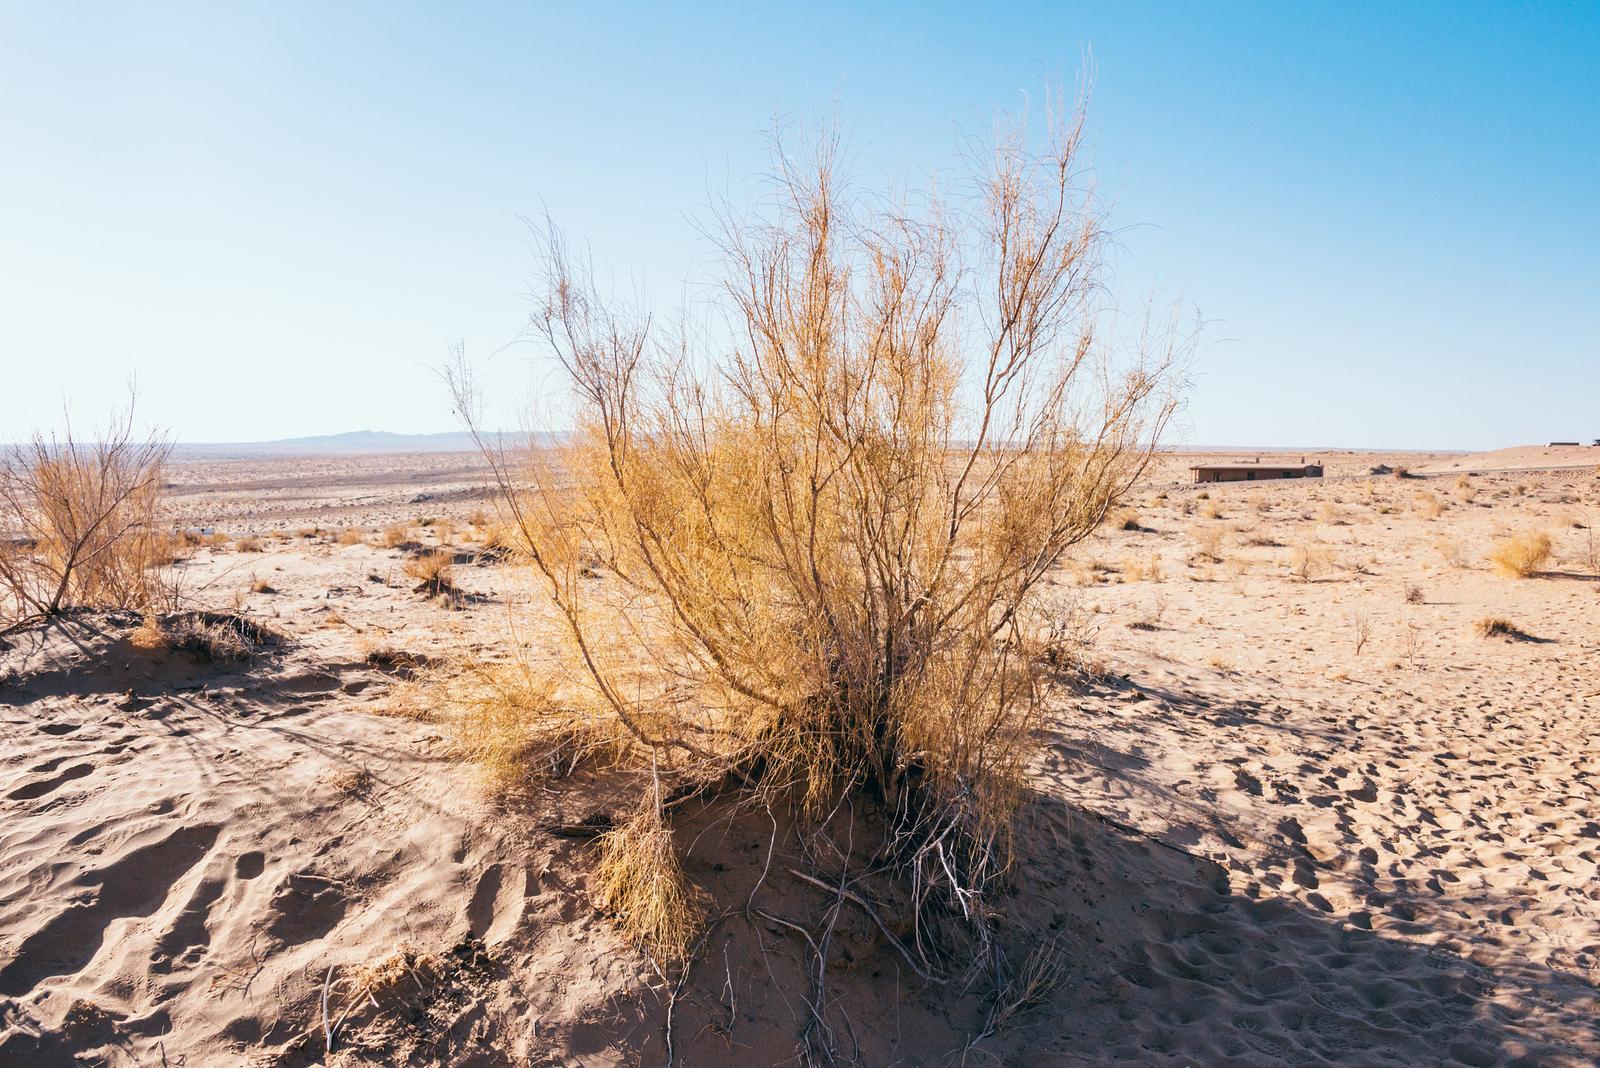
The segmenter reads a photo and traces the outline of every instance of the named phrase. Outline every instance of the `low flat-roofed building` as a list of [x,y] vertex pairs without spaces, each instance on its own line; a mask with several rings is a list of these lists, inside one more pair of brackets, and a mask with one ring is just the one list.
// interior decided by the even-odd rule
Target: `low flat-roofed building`
[[1190,467],[1196,483],[1244,481],[1254,481],[1322,477],[1324,473],[1323,465],[1316,463],[1289,464],[1254,461],[1237,461],[1196,465]]

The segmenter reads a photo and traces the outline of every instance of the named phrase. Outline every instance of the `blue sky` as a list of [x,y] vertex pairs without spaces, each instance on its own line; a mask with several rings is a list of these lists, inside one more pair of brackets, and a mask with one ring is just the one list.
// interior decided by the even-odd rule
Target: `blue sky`
[[1122,231],[1115,288],[1131,302],[1154,292],[1195,302],[1209,321],[1181,439],[1193,444],[1476,448],[1600,434],[1600,5],[1452,4],[637,5],[89,4],[0,4],[0,439],[54,421],[65,397],[82,420],[100,413],[136,372],[146,415],[189,441],[247,440],[365,428],[420,432],[455,428],[435,370],[456,338],[489,363],[492,409],[502,421],[545,380],[532,351],[502,348],[520,332],[532,259],[519,217],[547,210],[624,286],[673,304],[704,246],[695,236],[710,193],[748,190],[775,118],[842,117],[858,182],[921,181],[954,165],[962,142],[1056,73],[1071,81],[1089,49],[1097,69],[1092,111],[1095,169]]

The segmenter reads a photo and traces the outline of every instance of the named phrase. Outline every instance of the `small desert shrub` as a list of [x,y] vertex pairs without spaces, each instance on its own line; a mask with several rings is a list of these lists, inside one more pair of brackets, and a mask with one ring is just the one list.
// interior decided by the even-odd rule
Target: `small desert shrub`
[[1445,509],[1443,501],[1434,493],[1430,491],[1423,491],[1417,495],[1416,500],[1417,511],[1426,518],[1435,519],[1442,515]]
[[1425,600],[1425,596],[1423,591],[1420,586],[1412,585],[1407,588],[1405,596],[1406,603],[1411,604],[1422,604]]
[[1190,536],[1195,547],[1194,558],[1213,563],[1220,563],[1223,559],[1222,543],[1223,539],[1223,531],[1221,526],[1198,524],[1190,529]]
[[234,549],[241,553],[260,553],[264,551],[263,543],[260,538],[253,535],[238,538],[234,543]]
[[336,542],[341,546],[351,546],[363,543],[363,537],[362,533],[358,528],[348,527],[340,531]]
[[1208,498],[1200,505],[1199,510],[1202,518],[1214,520],[1223,518],[1222,514],[1217,502]]
[[1077,603],[1073,603],[1063,612],[1046,621],[1041,628],[1042,636],[1039,642],[1039,652],[1042,662],[1055,671],[1092,677],[1103,672],[1096,670],[1100,662],[1092,653],[1098,630],[1090,617],[1091,613],[1084,612]]
[[1291,553],[1290,571],[1293,576],[1303,582],[1308,582],[1319,575],[1328,571],[1332,565],[1331,553],[1325,548],[1303,543],[1294,546]]
[[1117,511],[1112,518],[1112,524],[1116,529],[1126,531],[1139,531],[1143,530],[1138,512],[1131,508],[1124,508]]
[[1499,542],[1490,552],[1489,558],[1499,575],[1515,578],[1528,578],[1535,574],[1547,564],[1552,554],[1552,543],[1549,535],[1543,532],[1529,532],[1508,537]]
[[1121,572],[1128,581],[1141,581],[1160,582],[1163,576],[1159,556],[1153,553],[1143,557],[1137,556],[1125,557],[1121,565]]
[[469,524],[475,528],[482,529],[490,525],[490,518],[487,512],[483,508],[478,508],[471,513],[468,519]]
[[419,581],[418,591],[438,595],[447,594],[452,590],[453,554],[442,550],[433,550],[422,553],[407,560],[403,567],[404,573]]
[[[1097,531],[1144,471],[1174,408],[1169,388],[1178,340],[1118,349],[1095,337],[1105,319],[1093,314],[1103,241],[1073,179],[1080,126],[1063,128],[1042,158],[1024,151],[1020,132],[998,146],[994,168],[976,184],[985,203],[914,219],[867,197],[847,199],[822,149],[813,167],[780,157],[775,189],[754,219],[726,219],[722,308],[737,325],[728,344],[691,355],[662,344],[649,317],[613,302],[548,228],[540,236],[544,285],[533,331],[565,369],[580,403],[572,438],[557,448],[530,450],[521,464],[496,463],[504,511],[523,557],[550,599],[575,670],[573,703],[630,741],[622,761],[640,778],[655,768],[674,781],[721,781],[736,770],[745,790],[793,812],[806,834],[820,835],[845,799],[880,808],[887,830],[870,863],[910,889],[909,915],[945,918],[989,949],[988,890],[1010,863],[1012,820],[1037,745],[1043,663],[1037,633],[1024,623],[1065,552]],[[699,913],[678,865],[653,773],[637,810],[602,842],[597,897],[628,931],[666,956],[680,955]],[[952,953],[920,938],[913,950],[931,963]],[[589,560],[607,561],[604,587],[582,578]],[[458,389],[458,411],[476,411],[469,385]]]
[[1525,637],[1524,633],[1510,621],[1502,617],[1485,616],[1475,621],[1473,628],[1476,634],[1481,638],[1502,637],[1515,639]]
[[1435,543],[1435,547],[1444,561],[1450,566],[1458,569],[1467,567],[1468,562],[1465,550],[1459,542],[1452,539],[1442,538]]
[[170,646],[205,661],[228,661],[247,660],[282,642],[282,637],[272,630],[238,616],[196,611],[172,614],[162,618],[159,623]]
[[382,544],[388,548],[395,548],[405,544],[410,540],[410,530],[406,524],[397,523],[386,526],[382,532]]
[[275,593],[277,591],[267,581],[252,575],[249,588],[252,593],[265,594]]
[[1343,510],[1338,503],[1329,501],[1321,504],[1318,509],[1317,516],[1319,522],[1330,525],[1347,525],[1348,521],[1345,517]]
[[1470,504],[1478,497],[1479,489],[1464,475],[1458,478],[1455,484],[1455,496],[1464,504]]
[[58,623],[80,608],[145,610],[172,593],[161,569],[173,561],[180,549],[160,525],[163,471],[172,446],[163,438],[135,434],[132,404],[89,442],[76,441],[69,427],[62,439],[40,437],[0,454],[0,629],[33,620]]
[[215,531],[206,537],[206,544],[214,550],[219,551],[226,549],[232,542],[233,539],[225,533],[220,531]]
[[1358,614],[1352,617],[1352,624],[1354,635],[1354,653],[1359,656],[1371,637],[1371,626],[1370,621],[1366,616]]

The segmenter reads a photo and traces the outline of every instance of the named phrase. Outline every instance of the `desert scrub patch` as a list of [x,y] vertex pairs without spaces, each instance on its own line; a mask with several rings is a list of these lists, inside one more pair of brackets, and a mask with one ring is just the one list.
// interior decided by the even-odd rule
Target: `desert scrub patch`
[[[1139,481],[1172,414],[1188,337],[1155,323],[1156,342],[1119,347],[1096,337],[1104,233],[1073,177],[1081,127],[1070,111],[1042,156],[1025,150],[1022,129],[1003,136],[967,210],[910,218],[839,181],[828,146],[806,163],[780,155],[757,213],[722,219],[726,271],[718,290],[738,341],[686,357],[661,344],[660,325],[610,296],[553,225],[535,231],[543,286],[530,330],[566,373],[579,403],[571,437],[496,465],[501,513],[516,532],[517,557],[543,590],[563,640],[571,701],[624,743],[616,763],[638,781],[637,807],[601,842],[596,898],[634,938],[664,958],[680,956],[702,914],[679,866],[661,790],[732,779],[743,798],[784,809],[805,835],[823,836],[842,802],[871,805],[887,826],[868,863],[901,880],[920,933],[952,925],[970,935],[960,959],[925,937],[909,950],[925,969],[967,968],[993,948],[990,906],[1010,864],[1012,826],[1042,719],[1045,650],[1025,621],[1070,548],[1097,534]],[[465,368],[456,368],[458,412],[479,411]],[[1121,365],[1096,367],[1073,352],[1103,353]]]
[[1541,531],[1516,534],[1502,539],[1490,550],[1489,559],[1498,574],[1506,577],[1522,579],[1534,576],[1549,562],[1553,550],[1552,541],[1547,533]]

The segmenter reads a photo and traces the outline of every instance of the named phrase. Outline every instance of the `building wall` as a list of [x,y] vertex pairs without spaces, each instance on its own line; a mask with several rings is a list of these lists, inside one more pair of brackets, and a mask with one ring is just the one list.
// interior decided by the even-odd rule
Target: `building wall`
[[1287,467],[1277,467],[1269,465],[1252,466],[1245,468],[1219,469],[1204,469],[1196,471],[1195,482],[1200,483],[1244,481],[1257,481],[1312,477],[1321,477],[1321,467],[1314,465]]

